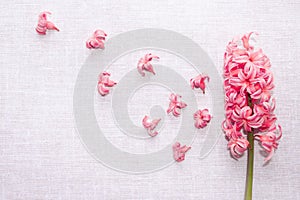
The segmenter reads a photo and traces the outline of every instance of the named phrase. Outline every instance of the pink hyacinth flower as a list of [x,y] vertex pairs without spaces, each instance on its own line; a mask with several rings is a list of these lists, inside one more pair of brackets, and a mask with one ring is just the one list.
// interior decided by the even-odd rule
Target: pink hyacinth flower
[[259,134],[255,135],[255,137],[258,141],[259,139],[260,144],[263,148],[268,154],[269,155],[265,158],[265,162],[267,162],[270,160],[274,153],[275,149],[279,148],[278,147],[278,139],[279,141],[282,136],[282,132],[281,127],[282,126],[278,125],[278,131],[279,135],[277,136],[275,132],[277,131],[274,131],[268,132],[264,134]]
[[102,49],[106,48],[104,46],[104,42],[106,38],[105,38],[107,35],[104,31],[100,30],[96,30],[93,34],[93,36],[86,41],[86,47],[90,49],[96,49],[98,48]]
[[201,74],[191,79],[190,80],[190,84],[192,89],[196,88],[200,88],[203,92],[203,94],[205,94],[206,82],[205,84],[206,79],[208,81],[211,79],[206,75],[201,75]]
[[248,106],[246,106],[239,110],[234,110],[232,117],[233,120],[235,121],[238,128],[244,128],[246,132],[247,131],[251,131],[251,128],[258,128],[262,125],[263,121],[263,119],[257,113],[253,112],[251,108]]
[[98,86],[98,91],[100,95],[104,96],[108,94],[109,94],[109,87],[112,87],[117,84],[117,83],[111,80],[110,81],[110,76],[111,74],[107,72],[103,72],[99,75]]
[[247,141],[246,139],[242,137],[235,140],[235,139],[230,140],[228,144],[228,150],[229,148],[232,156],[232,157],[236,159],[241,157],[243,154],[247,149],[249,145],[248,139]]
[[188,146],[185,146],[187,145],[181,146],[182,145],[178,142],[177,142],[172,146],[173,150],[173,156],[175,161],[180,162],[184,160],[185,160],[185,153],[192,148]]
[[233,126],[229,119],[225,120],[222,124],[222,127],[225,133],[226,138],[229,142],[231,139],[236,140],[242,136],[242,133],[237,128],[235,123]]
[[41,13],[40,14],[38,20],[38,24],[35,30],[36,30],[36,32],[42,35],[45,35],[47,30],[54,30],[59,31],[59,29],[51,22],[47,20],[47,15],[51,15],[51,13],[46,11]]
[[168,114],[172,112],[172,114],[176,117],[180,116],[181,112],[179,111],[187,106],[187,104],[181,101],[180,100],[181,96],[176,94],[172,93],[169,98],[170,100],[169,106],[167,110],[167,112]]
[[194,117],[195,123],[194,122],[195,127],[199,129],[202,128],[206,127],[207,125],[210,121],[212,116],[209,114],[209,110],[207,109],[202,109],[204,110],[199,110],[194,113]]
[[148,134],[152,137],[156,136],[158,133],[157,131],[153,131],[161,120],[162,119],[154,119],[152,120],[148,117],[150,116],[145,116],[142,121],[142,123],[145,129],[147,129]]
[[[228,139],[230,144],[229,146],[234,158],[238,158],[244,151],[246,146],[246,139],[249,134],[255,135],[255,139],[259,141],[262,147],[268,154],[267,161],[269,161],[278,145],[278,141],[281,137],[281,127],[276,125],[277,118],[274,112],[275,110],[275,101],[272,97],[272,90],[274,87],[274,80],[272,72],[270,71],[271,65],[269,59],[260,48],[256,50],[250,42],[253,32],[252,32],[239,38],[235,38],[228,43],[224,57],[224,79],[225,101],[226,118],[223,123],[223,128],[227,141]],[[278,137],[274,136],[277,131],[280,133]]]
[[153,59],[157,59],[158,61],[159,57],[154,55],[153,55],[150,53],[147,54],[138,61],[137,68],[139,73],[143,76],[145,76],[145,72],[143,71],[147,71],[155,75],[155,72],[151,63],[150,63]]

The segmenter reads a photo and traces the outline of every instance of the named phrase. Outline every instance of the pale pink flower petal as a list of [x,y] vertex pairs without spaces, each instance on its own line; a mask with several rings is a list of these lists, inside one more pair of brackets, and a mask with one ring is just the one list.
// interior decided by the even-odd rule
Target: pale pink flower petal
[[191,147],[184,145],[185,146],[181,146],[179,142],[177,142],[172,146],[173,150],[173,156],[175,161],[180,162],[184,160],[185,160],[185,154],[189,149],[190,151]]
[[109,88],[112,87],[117,84],[117,83],[111,80],[110,79],[110,73],[106,72],[102,72],[99,76],[98,83],[98,92],[100,95],[104,96],[108,94],[109,94]]
[[102,49],[106,48],[104,46],[104,42],[106,38],[104,38],[108,35],[102,30],[96,30],[93,34],[91,38],[89,38],[86,42],[86,47],[90,49],[98,49],[98,48]]
[[158,133],[157,131],[153,131],[161,120],[162,119],[154,119],[152,120],[148,117],[150,116],[145,116],[142,121],[142,123],[145,129],[147,129],[148,134],[152,137],[156,136]]
[[185,108],[188,105],[180,100],[181,96],[179,95],[177,95],[173,93],[169,96],[170,101],[169,106],[167,110],[167,112],[168,114],[172,112],[172,114],[176,117],[180,116],[181,112],[181,109]]
[[36,28],[36,32],[42,35],[45,35],[47,30],[54,30],[59,31],[59,29],[51,22],[47,20],[47,15],[50,15],[51,13],[46,11],[41,13],[40,14],[38,20],[38,24]]
[[211,119],[211,115],[209,113],[208,109],[202,109],[204,110],[199,110],[194,113],[194,117],[195,123],[194,122],[195,127],[199,129],[202,128],[206,127],[208,123],[209,123]]
[[145,72],[143,71],[147,71],[155,75],[155,72],[151,63],[150,62],[154,59],[158,60],[160,58],[158,57],[159,56],[153,55],[150,53],[147,54],[143,57],[139,59],[137,66],[138,72],[143,76],[145,76]]
[[203,94],[205,94],[206,82],[205,84],[206,79],[208,81],[211,79],[206,75],[201,75],[201,74],[191,79],[190,80],[190,84],[192,89],[196,88],[200,88],[203,92]]

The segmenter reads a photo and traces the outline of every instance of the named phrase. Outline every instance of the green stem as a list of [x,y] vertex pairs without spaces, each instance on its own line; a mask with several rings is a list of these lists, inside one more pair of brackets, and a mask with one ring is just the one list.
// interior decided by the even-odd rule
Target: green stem
[[[254,154],[254,132],[252,128],[252,131],[251,131],[247,133],[247,140],[249,141],[249,145],[247,159],[247,172],[246,183],[245,196],[245,200],[252,200],[252,194],[253,176],[253,172]],[[247,96],[248,105],[253,111],[253,103],[251,98],[249,94]]]
[[246,187],[245,196],[245,200],[252,200],[252,194],[253,176],[253,172],[254,154],[254,139],[253,132],[249,132],[248,131],[247,138],[249,142],[248,154],[247,159],[247,172]]

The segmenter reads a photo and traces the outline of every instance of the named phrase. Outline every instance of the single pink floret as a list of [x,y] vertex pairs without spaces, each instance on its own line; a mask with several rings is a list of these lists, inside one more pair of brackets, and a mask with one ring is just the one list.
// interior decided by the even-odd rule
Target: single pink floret
[[181,112],[179,111],[187,106],[187,104],[180,100],[181,98],[181,96],[176,94],[172,93],[169,98],[170,99],[169,108],[168,106],[167,112],[168,114],[172,112],[172,114],[176,117],[180,116]]
[[36,30],[36,32],[42,35],[45,35],[47,30],[54,30],[59,31],[59,29],[51,22],[47,20],[47,15],[49,15],[52,13],[45,11],[41,13],[40,14],[38,20],[38,24],[35,30]]
[[153,131],[161,120],[162,119],[155,119],[151,120],[149,116],[147,116],[147,115],[143,118],[142,123],[145,129],[147,129],[148,134],[152,137],[156,136],[158,133],[157,131]]
[[206,127],[207,125],[210,121],[212,117],[209,113],[209,110],[207,109],[200,110],[200,109],[194,113],[194,117],[195,123],[194,122],[195,127],[199,129],[202,128]]
[[86,41],[86,47],[90,49],[96,49],[98,48],[102,49],[106,48],[104,46],[104,42],[106,38],[105,38],[107,35],[104,31],[99,29],[100,30],[96,30],[93,34],[93,36]]
[[143,76],[145,76],[145,72],[143,71],[147,71],[155,75],[155,72],[151,63],[150,62],[154,59],[158,60],[160,58],[157,56],[153,55],[150,53],[147,54],[138,61],[137,68],[139,73]]
[[185,156],[186,152],[190,150],[192,148],[188,146],[185,146],[187,145],[181,146],[182,145],[178,142],[177,142],[172,146],[173,150],[173,156],[175,161],[180,162],[184,160],[185,160]]
[[112,87],[117,84],[117,83],[111,80],[110,81],[110,76],[111,74],[107,72],[103,72],[99,75],[98,84],[98,91],[100,95],[104,96],[108,94],[109,94],[109,87]]

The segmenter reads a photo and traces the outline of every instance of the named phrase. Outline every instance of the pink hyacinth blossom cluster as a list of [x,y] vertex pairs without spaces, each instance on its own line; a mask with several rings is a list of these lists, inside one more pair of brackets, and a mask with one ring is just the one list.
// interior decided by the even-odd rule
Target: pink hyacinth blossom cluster
[[281,127],[276,125],[277,116],[274,113],[275,105],[275,101],[272,97],[272,89],[274,88],[273,75],[270,70],[271,65],[269,59],[261,49],[256,49],[251,43],[251,39],[253,32],[238,38],[233,39],[227,46],[224,56],[224,81],[226,118],[222,125],[226,138],[229,141],[228,146],[233,157],[238,159],[249,147],[249,143],[246,138],[247,134],[254,134],[255,139],[258,140],[262,147],[268,154],[265,160],[266,161],[270,160],[275,150],[278,146],[278,141],[281,137]]
[[40,14],[38,18],[38,23],[36,29],[35,29],[38,34],[45,35],[48,29],[49,30],[54,30],[59,31],[59,29],[51,22],[47,20],[47,15],[51,15],[51,13],[46,11],[45,11],[41,13]]
[[174,143],[172,147],[173,147],[173,156],[175,161],[180,162],[184,160],[185,160],[185,156],[186,152],[190,150],[192,148],[190,147],[185,145],[181,146],[182,145],[178,142]]
[[195,127],[199,129],[202,128],[206,127],[207,125],[210,121],[212,116],[209,114],[209,110],[207,109],[200,110],[200,109],[194,113],[194,117],[195,123],[194,122]]
[[154,131],[154,130],[158,124],[161,120],[162,119],[155,119],[151,120],[149,116],[145,116],[142,121],[142,123],[144,127],[147,131],[150,136],[153,137],[157,135],[158,133],[158,131]]
[[181,112],[181,109],[185,108],[188,105],[182,101],[181,100],[181,96],[173,93],[171,95],[170,93],[169,99],[170,101],[169,106],[167,110],[167,112],[168,114],[172,112],[172,114],[176,117],[180,116]]
[[104,42],[106,38],[107,34],[102,30],[99,29],[97,30],[93,33],[92,37],[87,40],[86,43],[86,47],[90,49],[98,49],[98,48],[102,49],[106,48],[104,46]]
[[199,88],[202,90],[203,94],[205,94],[206,82],[205,84],[206,79],[208,81],[210,80],[209,76],[205,75],[201,75],[201,74],[191,79],[190,80],[190,84],[192,89]]
[[109,94],[109,87],[112,87],[117,84],[117,83],[111,80],[110,79],[111,74],[107,72],[103,72],[99,75],[98,84],[98,91],[100,95],[104,96],[108,94]]
[[145,76],[145,72],[143,71],[147,71],[155,75],[155,72],[151,63],[152,60],[154,59],[158,60],[159,58],[159,57],[150,53],[147,54],[143,56],[143,57],[139,59],[137,66],[138,72],[143,76]]

